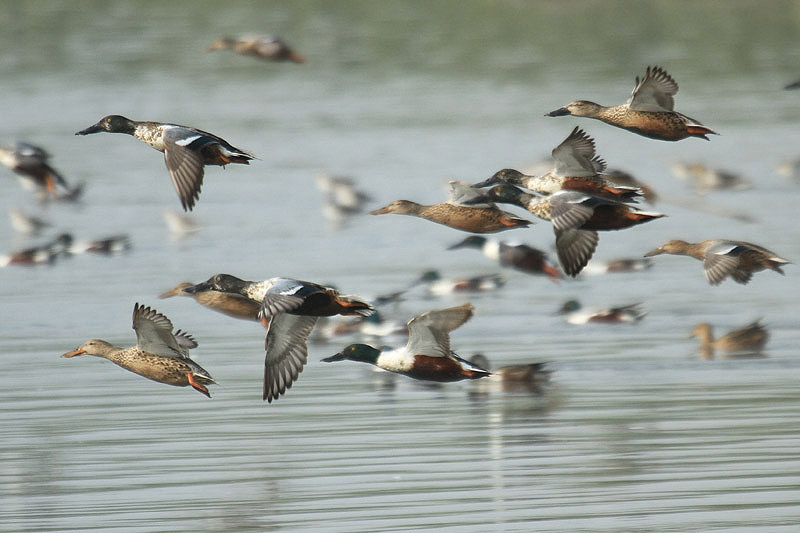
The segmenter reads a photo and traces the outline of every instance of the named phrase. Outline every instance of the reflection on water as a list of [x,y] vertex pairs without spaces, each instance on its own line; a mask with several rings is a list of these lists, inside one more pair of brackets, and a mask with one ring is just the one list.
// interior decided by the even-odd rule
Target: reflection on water
[[[130,234],[131,252],[109,257],[80,254],[45,267],[0,269],[2,376],[0,380],[0,523],[9,531],[92,529],[136,531],[253,530],[373,531],[445,528],[464,531],[789,529],[799,521],[797,354],[795,267],[757,274],[749,285],[708,286],[696,261],[666,255],[641,272],[580,277],[558,283],[496,266],[484,256],[445,250],[465,235],[418,219],[353,214],[342,225],[329,225],[315,180],[321,173],[349,176],[372,197],[365,210],[402,198],[431,204],[445,199],[447,180],[481,181],[502,167],[522,168],[546,155],[578,123],[595,138],[600,156],[658,190],[657,210],[670,216],[647,225],[602,236],[597,261],[639,256],[669,239],[732,238],[756,242],[795,262],[800,258],[800,237],[793,221],[797,184],[774,173],[779,162],[797,158],[799,94],[781,88],[798,77],[797,12],[791,2],[676,5],[662,0],[631,9],[629,3],[312,2],[225,6],[209,2],[39,4],[12,2],[0,22],[1,145],[21,139],[47,148],[70,183],[87,183],[81,204],[37,204],[4,167],[0,169],[5,211],[15,206],[54,224],[34,240],[15,234],[9,223],[0,224],[3,251],[48,241],[63,231],[82,241],[115,234]],[[176,284],[224,271],[248,279],[288,276],[334,285],[345,293],[376,296],[399,290],[430,268],[449,278],[501,272],[507,283],[493,293],[436,297],[419,287],[380,311],[400,324],[422,311],[472,301],[477,315],[451,336],[459,354],[485,353],[495,366],[547,361],[552,383],[537,391],[504,391],[481,381],[431,386],[350,364],[320,364],[353,338],[310,343],[308,365],[287,395],[269,406],[260,401],[264,336],[260,326],[213,313],[187,298],[156,299]],[[247,168],[208,168],[189,238],[175,239],[186,221],[164,222],[164,212],[179,209],[161,154],[119,135],[76,137],[73,133],[109,113],[188,124],[217,133],[260,157]],[[197,337],[196,359],[220,381],[211,398],[141,379],[103,360],[57,357],[94,334],[116,343],[130,342],[130,307],[136,302],[154,306]],[[722,133],[709,142],[658,143],[588,120],[542,116],[576,97],[621,104],[645,66],[663,65],[681,84],[675,107]],[[689,333],[698,321],[726,331],[760,318],[770,331],[765,358],[704,361]],[[276,32],[308,59],[304,65],[265,63],[233,54],[202,52],[218,36]],[[702,199],[670,174],[676,160],[739,171],[753,183],[748,191],[711,191]],[[553,313],[570,298],[595,308],[641,302],[649,313],[637,325],[570,325]],[[543,223],[503,235],[553,253],[553,232]]]

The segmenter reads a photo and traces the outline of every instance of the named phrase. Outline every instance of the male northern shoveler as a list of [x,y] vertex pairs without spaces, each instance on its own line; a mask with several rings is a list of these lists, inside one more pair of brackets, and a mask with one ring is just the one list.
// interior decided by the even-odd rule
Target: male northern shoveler
[[307,340],[319,316],[348,315],[368,316],[373,310],[371,305],[355,297],[343,295],[334,289],[317,284],[289,278],[274,278],[264,281],[248,281],[226,274],[217,274],[205,282],[181,289],[188,293],[214,291],[242,296],[260,305],[259,319],[267,330],[265,345],[265,362],[263,399],[271,403],[292,386],[307,361]]
[[103,340],[95,339],[89,340],[73,351],[61,355],[68,358],[80,355],[92,355],[105,358],[125,369],[157,382],[180,387],[190,386],[208,397],[211,397],[206,385],[215,384],[214,380],[206,370],[189,358],[188,350],[197,346],[196,341],[188,334],[179,330],[173,332],[173,325],[167,317],[153,309],[136,304],[133,313],[133,327],[137,336],[137,345],[129,348],[117,347]]
[[68,185],[64,178],[49,163],[50,156],[43,148],[24,142],[17,142],[14,147],[0,147],[0,162],[17,174],[20,178],[23,187],[34,191],[40,200],[45,200],[49,198],[55,200],[74,201],[79,198],[83,190],[83,185],[72,186]]
[[690,337],[698,337],[700,341],[700,350],[704,359],[713,359],[716,350],[725,352],[724,357],[759,357],[763,355],[763,351],[769,336],[767,329],[761,324],[759,319],[745,326],[734,330],[714,340],[711,325],[705,322],[697,324],[691,332]]
[[504,183],[520,186],[538,193],[551,194],[559,190],[577,190],[598,196],[612,198],[624,201],[634,200],[643,193],[637,188],[620,186],[608,180],[603,174],[607,164],[595,154],[595,140],[577,126],[565,140],[551,151],[554,164],[551,170],[541,176],[530,176],[513,169],[502,169],[486,180],[473,186],[484,187],[495,184]]
[[681,180],[689,182],[695,189],[697,193],[703,195],[716,190],[746,190],[753,186],[739,174],[721,169],[712,168],[701,163],[692,163],[676,162],[671,165],[672,173]]
[[646,253],[645,257],[663,254],[684,255],[690,256],[703,261],[705,277],[711,285],[718,285],[728,276],[738,283],[747,284],[755,272],[767,269],[773,270],[783,275],[782,266],[791,262],[760,246],[748,242],[720,239],[713,239],[695,243],[690,243],[680,240],[671,240],[659,247]]
[[431,205],[422,205],[406,200],[397,200],[384,207],[370,212],[373,215],[392,213],[414,216],[422,218],[457,229],[473,233],[494,233],[510,229],[529,226],[532,222],[518,217],[512,214],[501,210],[485,196],[481,190],[459,181],[449,181],[450,196],[448,201]]
[[646,137],[659,140],[676,141],[689,137],[698,137],[709,141],[707,134],[718,134],[693,119],[674,110],[674,96],[678,91],[678,84],[665,70],[658,66],[652,67],[648,66],[645,75],[641,80],[637,76],[635,88],[625,105],[605,106],[586,100],[573,101],[565,106],[550,112],[545,116],[557,116],[570,115],[597,119],[613,126],[619,127]]
[[4,256],[0,256],[0,266],[17,265],[33,265],[46,263],[51,264],[60,257],[68,257],[70,254],[70,248],[73,242],[72,234],[62,233],[52,240],[41,245],[27,248]]
[[501,287],[505,284],[505,280],[499,274],[488,274],[461,279],[444,279],[438,270],[427,270],[413,284],[425,284],[429,292],[434,295],[442,295],[455,293],[472,292],[482,292],[495,290]]
[[405,347],[389,350],[383,350],[364,344],[351,344],[338,353],[322,360],[326,363],[348,359],[372,364],[385,370],[405,375],[420,380],[443,382],[459,381],[465,379],[475,379],[487,376],[491,373],[476,366],[461,358],[451,351],[449,333],[465,323],[472,315],[474,311],[472,304],[467,303],[460,306],[429,311],[413,318],[408,322],[409,340]]
[[183,282],[158,296],[162,299],[177,296],[184,296],[192,298],[201,305],[231,317],[260,322],[259,315],[261,308],[261,302],[254,301],[242,295],[214,290],[210,288],[188,292],[184,289],[197,286],[188,282]]
[[523,244],[511,243],[499,241],[476,235],[468,237],[460,242],[448,247],[448,250],[463,248],[476,248],[481,250],[485,256],[497,262],[502,266],[512,268],[519,271],[534,275],[546,275],[552,280],[557,280],[563,276],[555,266],[550,263],[545,252],[533,247]]
[[638,210],[629,204],[576,191],[560,190],[548,196],[537,197],[509,184],[500,184],[487,191],[488,196],[496,201],[510,203],[523,207],[536,216],[552,222],[556,240],[557,254],[563,270],[572,277],[577,276],[593,255],[599,239],[597,231],[619,230],[650,221],[665,216],[659,213],[651,213]]
[[543,362],[502,366],[492,370],[488,358],[482,354],[474,354],[469,361],[476,366],[491,371],[491,376],[478,383],[493,382],[500,382],[500,389],[505,392],[530,392],[541,393],[544,385],[549,382],[552,371],[546,368],[547,363]]
[[296,63],[303,63],[306,61],[304,57],[297,53],[292,49],[282,40],[274,36],[266,35],[268,36],[244,36],[236,39],[229,37],[223,37],[216,40],[210,45],[206,51],[209,52],[221,49],[231,49],[240,54],[254,56],[262,59],[276,61],[290,61]]
[[583,269],[582,273],[588,275],[599,275],[613,273],[619,273],[640,272],[648,269],[652,267],[652,260],[647,258],[622,258],[606,261],[591,260]]
[[562,305],[557,314],[564,315],[567,323],[579,325],[590,323],[634,323],[638,322],[646,315],[646,311],[638,303],[624,306],[601,309],[583,309],[579,301],[575,300],[569,300]]
[[240,149],[236,148],[220,137],[195,128],[173,124],[147,121],[134,121],[119,115],[108,115],[93,125],[76,133],[76,135],[86,135],[100,132],[121,133],[132,135],[157,150],[164,153],[165,162],[184,210],[191,211],[199,197],[204,175],[204,165],[224,166],[231,163],[249,164],[254,156]]

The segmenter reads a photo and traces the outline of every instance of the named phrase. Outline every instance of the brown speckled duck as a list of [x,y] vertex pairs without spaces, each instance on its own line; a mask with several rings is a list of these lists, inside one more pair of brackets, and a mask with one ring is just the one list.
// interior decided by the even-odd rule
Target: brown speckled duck
[[210,398],[210,394],[206,386],[215,382],[208,372],[189,358],[188,350],[197,346],[195,340],[188,334],[179,330],[173,333],[173,325],[167,317],[148,307],[141,306],[137,303],[134,307],[133,316],[133,327],[137,336],[137,345],[127,348],[121,348],[99,339],[89,340],[76,349],[61,356],[69,358],[81,355],[92,355],[105,358],[125,369],[157,382],[180,387],[190,386]]
[[292,49],[283,41],[276,36],[244,36],[239,38],[223,37],[214,41],[206,51],[209,52],[221,49],[231,49],[237,53],[257,57],[265,60],[278,61],[290,61],[296,63],[303,63],[306,61],[304,57],[297,53]]
[[747,284],[755,272],[767,269],[773,270],[783,275],[782,266],[791,262],[762,247],[748,242],[720,239],[713,239],[695,243],[690,243],[680,240],[670,240],[663,245],[646,253],[645,257],[663,254],[684,255],[690,256],[702,261],[706,278],[711,285],[718,285],[728,276],[738,283]]
[[674,110],[674,96],[678,91],[678,84],[665,70],[658,66],[652,67],[648,66],[645,75],[640,81],[637,76],[635,88],[625,105],[605,106],[590,101],[582,100],[574,101],[545,115],[556,116],[570,115],[597,119],[609,124],[652,139],[671,141],[676,141],[690,137],[698,137],[709,141],[707,134],[718,134],[693,119]]
[[714,340],[711,324],[704,322],[697,324],[692,331],[690,336],[700,338],[700,350],[704,359],[710,359],[714,357],[716,351],[726,352],[722,357],[756,357],[761,356],[769,335],[767,330],[758,320],[743,327],[733,330]]

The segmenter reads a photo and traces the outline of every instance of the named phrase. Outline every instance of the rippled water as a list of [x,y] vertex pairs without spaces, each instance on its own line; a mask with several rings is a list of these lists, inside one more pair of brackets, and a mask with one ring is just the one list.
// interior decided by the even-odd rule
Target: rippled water
[[[385,312],[400,321],[429,309],[472,300],[477,315],[451,336],[459,354],[486,353],[495,365],[549,360],[554,382],[542,394],[506,393],[469,382],[430,387],[402,378],[390,379],[354,362],[319,363],[349,341],[310,344],[307,368],[286,396],[269,405],[260,402],[263,332],[257,327],[213,313],[186,299],[158,300],[156,295],[181,281],[199,281],[219,271],[255,280],[282,275],[334,284],[345,292],[371,297],[401,288],[428,267],[453,277],[499,271],[489,260],[472,250],[445,251],[464,234],[406,216],[356,217],[337,229],[326,222],[314,180],[319,171],[350,175],[373,197],[375,208],[399,197],[429,203],[444,199],[447,179],[481,180],[502,167],[524,167],[545,156],[578,123],[595,137],[601,157],[652,185],[665,199],[652,207],[670,216],[630,230],[602,235],[596,258],[636,257],[668,239],[734,238],[757,242],[796,262],[800,256],[800,235],[794,222],[799,185],[775,173],[777,163],[798,157],[800,93],[780,90],[799,77],[798,11],[792,2],[704,4],[585,2],[461,2],[311,2],[258,4],[89,2],[77,4],[11,3],[0,23],[0,143],[23,139],[46,147],[68,180],[87,183],[83,204],[38,206],[2,167],[3,209],[16,205],[45,217],[61,229],[82,240],[127,231],[135,248],[119,257],[77,256],[48,267],[1,270],[0,529],[11,531],[115,530],[120,531],[403,531],[407,530],[488,531],[575,530],[611,531],[794,530],[800,519],[799,393],[797,267],[757,274],[749,285],[707,286],[699,261],[664,255],[645,273],[578,278],[560,283],[507,270],[504,289],[472,297],[431,298],[419,290]],[[188,124],[212,131],[260,157],[249,166],[210,167],[194,217],[204,226],[196,236],[172,241],[161,213],[179,208],[160,154],[123,135],[73,136],[108,113]],[[209,401],[193,391],[158,385],[95,358],[59,359],[59,355],[93,336],[131,345],[130,312],[136,301],[154,306],[199,339],[195,358],[220,381]],[[542,116],[576,97],[621,103],[647,64],[663,64],[681,84],[675,107],[722,133],[710,141],[655,142],[588,120]],[[765,359],[703,361],[688,333],[696,322],[709,321],[721,332],[761,317],[771,333]],[[277,32],[310,59],[306,65],[269,64],[223,52],[203,54],[208,42],[223,34]],[[668,170],[675,160],[698,161],[740,172],[755,185],[748,192],[717,192],[700,199]],[[573,296],[595,306],[641,302],[650,313],[636,326],[570,326],[552,313]],[[554,238],[547,222],[499,236],[550,250]],[[24,241],[2,223],[0,243],[10,251],[39,241]],[[754,224],[711,213],[729,210],[755,217]]]

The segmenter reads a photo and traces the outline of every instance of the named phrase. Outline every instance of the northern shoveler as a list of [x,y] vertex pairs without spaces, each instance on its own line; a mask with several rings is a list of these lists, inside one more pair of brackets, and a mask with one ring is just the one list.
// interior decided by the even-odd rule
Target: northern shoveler
[[646,314],[646,312],[639,303],[616,307],[596,309],[583,309],[579,301],[574,299],[565,302],[559,310],[557,314],[564,315],[567,322],[571,324],[580,325],[590,323],[635,323],[640,321]]
[[499,274],[488,274],[461,279],[447,279],[443,278],[438,270],[427,270],[416,280],[415,284],[425,284],[429,292],[434,295],[442,295],[455,293],[472,292],[482,292],[496,290],[505,285],[505,280]]
[[740,175],[726,170],[712,168],[700,163],[692,163],[676,162],[671,165],[672,173],[678,178],[684,181],[690,182],[695,189],[697,193],[703,195],[716,190],[746,190],[753,186]]
[[49,163],[50,156],[43,148],[24,142],[17,142],[14,147],[0,147],[0,162],[18,175],[24,187],[33,191],[41,201],[48,199],[68,201],[74,201],[79,198],[83,190],[83,185],[70,186],[62,176]]
[[189,292],[184,289],[196,287],[195,283],[183,282],[158,296],[162,299],[177,296],[183,296],[190,297],[203,306],[234,318],[255,321],[260,321],[259,316],[261,308],[261,302],[254,301],[242,295],[214,290],[210,287]]
[[109,255],[129,251],[131,248],[130,236],[123,234],[93,240],[83,241],[74,243],[69,246],[68,252],[73,254],[84,253],[91,253]]
[[623,258],[606,261],[591,260],[582,270],[582,274],[591,275],[599,275],[613,273],[621,273],[638,272],[646,270],[652,267],[652,260],[648,258]]
[[210,45],[206,51],[209,52],[221,49],[231,49],[240,54],[254,56],[262,59],[276,61],[290,61],[296,63],[303,63],[306,61],[304,57],[297,53],[278,37],[267,35],[265,36],[244,36],[239,38],[223,37],[216,40]]
[[185,238],[199,231],[201,226],[191,215],[182,213],[168,209],[163,210],[163,218],[170,232],[171,239],[178,240]]
[[609,181],[603,174],[606,167],[606,162],[595,154],[595,140],[577,126],[565,140],[552,151],[554,167],[542,176],[530,176],[513,169],[502,169],[486,180],[474,185],[474,187],[486,187],[493,184],[504,183],[520,186],[538,193],[551,194],[559,190],[576,190],[603,197],[607,197],[624,201],[634,200],[643,193],[637,188],[620,186]]
[[625,104],[613,106],[604,106],[590,101],[582,100],[574,101],[547,114],[552,117],[567,115],[597,119],[609,124],[652,139],[671,141],[676,141],[690,137],[698,137],[709,141],[707,134],[718,134],[693,119],[674,110],[674,97],[678,90],[678,84],[665,70],[658,66],[652,67],[648,66],[643,79],[636,78],[636,84],[631,95]]
[[220,137],[195,128],[174,124],[145,121],[134,121],[119,115],[108,115],[95,124],[76,133],[76,135],[86,135],[100,132],[121,133],[131,135],[164,154],[165,162],[184,210],[191,211],[199,197],[204,175],[204,165],[224,166],[231,163],[248,164],[255,156],[236,148]]
[[557,255],[563,270],[572,277],[577,276],[593,255],[599,239],[597,231],[619,230],[651,221],[666,215],[641,211],[629,204],[576,191],[560,190],[548,196],[537,197],[509,184],[500,184],[487,191],[488,196],[496,201],[510,203],[523,207],[536,216],[552,222],[556,240]]
[[72,234],[62,233],[52,240],[38,246],[31,247],[2,256],[0,256],[0,266],[17,265],[33,265],[46,263],[51,264],[60,257],[68,257],[70,254],[69,250],[73,242]]
[[491,375],[485,380],[480,381],[479,383],[498,381],[503,392],[541,392],[543,386],[549,382],[552,371],[546,367],[547,363],[543,362],[502,366],[492,370],[488,358],[482,354],[475,354],[469,360],[475,366],[491,371]]
[[338,353],[322,360],[327,362],[350,360],[369,363],[385,370],[405,375],[415,379],[440,382],[448,382],[479,378],[487,376],[491,373],[476,366],[461,358],[451,351],[449,333],[459,327],[473,315],[474,307],[469,303],[459,306],[429,311],[413,318],[408,322],[409,340],[405,347],[389,350],[383,350],[364,344],[351,344]]
[[349,216],[362,213],[367,202],[371,200],[370,196],[357,188],[356,183],[349,178],[324,174],[319,174],[315,181],[318,188],[325,195],[324,214],[327,219],[334,223],[341,223]]
[[137,346],[126,348],[115,346],[103,340],[93,339],[86,342],[76,349],[61,356],[69,358],[81,355],[92,355],[105,358],[127,370],[154,381],[180,387],[190,386],[206,396],[211,397],[206,385],[216,383],[207,371],[189,357],[189,349],[196,347],[197,343],[190,335],[179,330],[173,332],[173,325],[167,317],[153,309],[135,304],[133,314],[133,328],[137,334]]
[[319,316],[348,315],[369,315],[373,310],[372,305],[355,297],[340,294],[337,290],[317,284],[289,278],[274,278],[264,281],[246,281],[227,274],[217,274],[205,282],[181,289],[185,292],[193,293],[211,290],[245,297],[261,305],[259,318],[267,331],[265,343],[265,362],[263,399],[270,403],[290,388],[307,362],[307,340]]
[[38,217],[26,214],[23,211],[16,207],[12,207],[9,211],[9,216],[13,228],[17,231],[26,235],[31,236],[38,235],[44,228],[52,226],[50,223]]
[[502,266],[512,268],[519,271],[534,275],[546,275],[552,280],[560,279],[562,275],[555,266],[550,263],[545,252],[533,247],[523,244],[503,242],[476,235],[467,238],[449,247],[448,250],[463,248],[479,248],[485,256],[497,262]]
[[691,332],[690,337],[698,337],[700,341],[700,350],[704,359],[713,359],[716,349],[725,353],[725,357],[761,357],[769,335],[767,330],[761,323],[757,320],[741,328],[733,330],[714,340],[711,325],[705,322],[697,324]]
[[663,254],[684,255],[693,257],[703,262],[705,277],[711,285],[718,285],[728,276],[738,283],[747,284],[755,272],[767,269],[771,269],[783,275],[782,266],[791,262],[760,246],[748,242],[720,239],[713,239],[695,243],[690,243],[680,240],[671,240],[659,247],[646,253],[645,257]]

